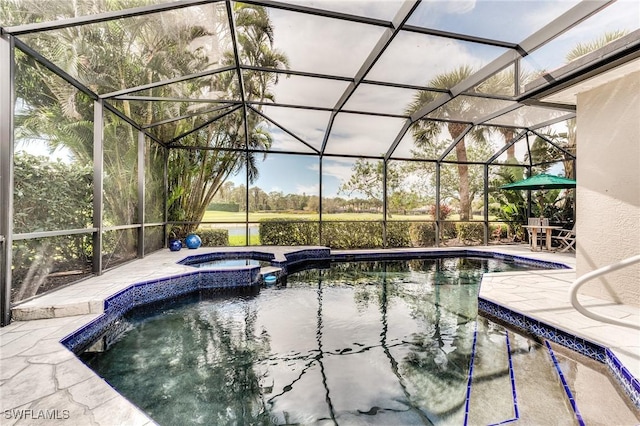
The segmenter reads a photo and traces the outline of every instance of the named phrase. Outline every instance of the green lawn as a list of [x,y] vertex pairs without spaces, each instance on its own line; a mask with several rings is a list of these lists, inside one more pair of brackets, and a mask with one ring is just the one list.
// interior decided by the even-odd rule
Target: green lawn
[[[280,219],[284,221],[307,220],[319,220],[319,215],[314,213],[300,212],[301,213],[281,212],[253,212],[249,214],[249,222],[258,222],[263,219]],[[203,222],[219,222],[244,223],[246,219],[246,212],[233,212],[207,211],[204,216]],[[337,213],[333,214],[324,214],[322,220],[343,221],[365,220],[363,221],[379,220],[383,219],[382,214],[370,213]],[[408,220],[419,221],[432,220],[432,216],[428,215],[393,215],[392,220]]]
[[[249,222],[258,222],[263,219],[280,219],[284,221],[307,220],[319,220],[319,215],[315,213],[301,212],[251,212],[249,215]],[[207,211],[204,216],[203,222],[213,222],[244,223],[246,219],[246,212],[235,212]],[[373,213],[333,213],[333,214],[323,214],[323,220],[332,221],[356,221],[360,220],[365,221],[380,220],[384,219],[381,214]],[[414,221],[428,221],[433,220],[432,215],[422,214],[416,215],[393,215],[389,220]],[[448,220],[455,221],[459,219],[459,215],[453,214],[448,217]],[[474,217],[475,220],[482,220],[482,217]],[[496,219],[490,216],[491,221]]]
[[[245,246],[246,240],[246,239],[245,235],[231,235],[233,236],[229,236],[229,246]],[[248,245],[260,245],[260,240],[259,235],[251,235],[250,238],[250,244]]]

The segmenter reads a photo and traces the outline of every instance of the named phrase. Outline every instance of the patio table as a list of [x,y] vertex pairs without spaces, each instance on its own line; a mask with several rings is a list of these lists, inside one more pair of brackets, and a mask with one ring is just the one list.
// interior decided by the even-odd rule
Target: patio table
[[544,231],[546,234],[546,249],[551,252],[551,234],[554,229],[562,229],[562,226],[542,225],[523,225],[524,228],[532,229],[532,232],[536,237],[530,239],[530,245],[532,251],[537,251],[537,240],[538,228],[542,234]]

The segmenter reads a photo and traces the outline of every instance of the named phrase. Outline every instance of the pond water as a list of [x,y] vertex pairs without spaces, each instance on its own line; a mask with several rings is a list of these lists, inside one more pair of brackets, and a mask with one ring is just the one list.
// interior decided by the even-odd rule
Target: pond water
[[[478,283],[483,272],[523,269],[520,265],[488,259],[453,258],[396,262],[333,263],[330,269],[305,270],[288,276],[286,285],[261,289],[257,294],[213,297],[193,296],[167,306],[141,309],[126,316],[130,329],[106,352],[83,354],[83,360],[109,383],[161,425],[288,424],[488,424],[514,420],[528,412],[532,424],[553,420],[556,424],[574,424],[576,418],[570,404],[563,402],[564,392],[544,347],[477,316]],[[529,384],[519,389],[521,401],[517,401],[513,365],[521,365],[537,387],[531,391]],[[469,374],[475,356],[474,378]],[[525,410],[527,403],[533,404],[532,410]]]

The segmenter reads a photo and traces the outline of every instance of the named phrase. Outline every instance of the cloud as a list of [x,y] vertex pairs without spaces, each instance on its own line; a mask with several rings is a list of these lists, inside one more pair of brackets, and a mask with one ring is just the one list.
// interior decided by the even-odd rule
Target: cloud
[[392,20],[395,15],[401,6],[404,0],[321,0],[289,0],[288,2],[305,6],[355,15],[387,20]]
[[329,122],[330,112],[269,106],[265,106],[263,109],[264,114],[314,147],[319,150],[321,148],[326,128]]
[[465,14],[471,12],[475,8],[476,4],[476,0],[462,0],[450,1],[434,0],[430,0],[430,2],[437,2],[440,7],[444,7],[445,13],[456,14]]
[[373,80],[410,84],[425,85],[436,76],[454,70],[463,65],[467,65],[477,69],[499,56],[505,50],[500,48],[483,46],[482,45],[415,33],[407,33],[401,32],[393,41],[383,54],[366,78]]
[[296,194],[317,195],[319,194],[319,184],[308,185],[304,185],[298,184],[295,188],[295,192]]
[[308,106],[323,107],[332,108],[343,93],[347,87],[349,83],[344,81],[298,76],[293,75],[288,77],[281,76],[278,83],[272,90],[278,103]]
[[352,167],[355,160],[353,159],[332,159],[330,160],[325,158],[323,162],[322,172],[324,176],[327,176],[335,178],[342,182],[349,180],[352,174]]
[[291,69],[295,70],[330,74],[351,77],[356,73],[385,30],[385,28],[281,10],[272,9],[270,14],[275,31],[274,47],[286,53]]
[[405,121],[404,119],[377,117],[355,114],[339,113],[335,121],[327,145],[326,152],[334,154],[361,154],[373,156],[383,156],[386,152],[400,130]]

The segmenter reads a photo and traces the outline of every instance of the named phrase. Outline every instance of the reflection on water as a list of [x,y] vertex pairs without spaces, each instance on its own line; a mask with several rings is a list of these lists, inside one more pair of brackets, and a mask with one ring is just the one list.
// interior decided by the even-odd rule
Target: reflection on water
[[187,300],[160,313],[130,315],[131,328],[108,352],[97,354],[84,354],[85,361],[118,390],[162,425],[211,424],[302,424],[317,423],[340,424],[366,423],[389,424],[463,424],[465,397],[477,307],[477,286],[482,272],[511,269],[517,266],[486,259],[452,259],[400,262],[334,263],[331,268],[299,272],[288,277],[287,286],[264,289],[257,295]]

